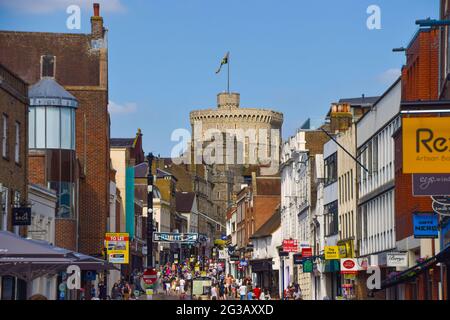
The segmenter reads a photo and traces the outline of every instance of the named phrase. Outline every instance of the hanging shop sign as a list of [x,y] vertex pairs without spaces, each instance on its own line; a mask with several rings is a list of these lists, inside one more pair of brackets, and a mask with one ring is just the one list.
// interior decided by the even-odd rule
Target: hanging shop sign
[[406,252],[405,253],[401,252],[393,252],[391,253],[387,253],[387,266],[390,267],[408,267],[408,256]]
[[218,253],[219,253],[218,255],[219,259],[226,259],[228,257],[227,250],[223,249],[221,250],[219,250]]
[[348,273],[344,274],[344,279],[347,280],[356,280],[356,273]]
[[417,117],[415,118],[403,118],[402,126],[403,154],[403,173],[417,173],[426,174],[436,173],[443,174],[450,173],[450,132],[449,119],[444,117]]
[[282,243],[283,251],[286,252],[298,252],[298,242],[297,240],[289,239],[284,239]]
[[302,254],[294,254],[293,257],[294,264],[297,265],[302,264],[303,262]]
[[351,258],[343,258],[345,259],[340,259],[340,269],[342,274],[354,274],[358,272],[358,264],[357,259]]
[[413,174],[413,181],[412,185],[413,189],[413,196],[447,196],[450,192],[450,174]]
[[239,262],[239,265],[242,267],[247,267],[248,265],[248,261],[243,259]]
[[433,201],[432,205],[433,211],[443,216],[450,216],[450,204],[444,204],[434,201]]
[[369,266],[369,258],[367,257],[363,257],[361,258],[357,258],[358,268],[359,271],[367,270],[367,269]]
[[438,228],[439,222],[439,216],[436,214],[428,214],[418,213],[413,215],[413,220],[414,238],[422,238],[433,239],[438,238],[439,232]]
[[339,253],[340,258],[352,258],[354,257],[353,240],[349,239],[351,240],[346,240],[338,241]]
[[312,273],[313,271],[313,261],[309,259],[303,261],[303,273]]
[[230,261],[238,261],[240,260],[240,256],[238,255],[230,255],[229,258]]
[[443,250],[449,246],[450,244],[450,219],[449,217],[445,217],[442,222],[442,225],[440,233],[440,242],[442,250]]
[[325,260],[335,260],[340,259],[340,257],[339,246],[325,246],[324,249]]
[[160,242],[181,243],[192,243],[198,241],[199,237],[198,233],[180,233],[160,232],[155,232],[154,235],[154,241]]
[[105,245],[106,245],[108,261],[112,263],[123,264],[129,264],[129,233],[106,233],[105,240]]
[[12,225],[15,226],[26,226],[31,225],[31,208],[29,207],[17,207],[12,209]]
[[301,254],[303,258],[307,258],[312,257],[312,248],[310,247],[303,247],[301,251]]

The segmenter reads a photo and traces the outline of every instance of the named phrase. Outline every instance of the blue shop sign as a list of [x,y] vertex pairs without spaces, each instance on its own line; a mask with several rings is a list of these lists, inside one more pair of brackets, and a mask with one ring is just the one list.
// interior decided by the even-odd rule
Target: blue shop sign
[[419,213],[413,215],[413,220],[414,238],[432,238],[430,239],[438,238],[439,234],[438,226],[439,224],[439,216],[436,214],[425,214]]
[[442,222],[441,235],[440,240],[441,238],[441,250],[443,250],[449,246],[450,246],[450,217],[445,217]]

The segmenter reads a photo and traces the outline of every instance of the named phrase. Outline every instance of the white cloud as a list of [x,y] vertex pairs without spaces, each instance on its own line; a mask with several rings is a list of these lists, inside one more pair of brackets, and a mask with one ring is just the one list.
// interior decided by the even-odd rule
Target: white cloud
[[114,102],[110,100],[108,106],[108,111],[112,114],[128,114],[135,113],[137,110],[137,104],[132,102],[127,102],[123,104],[119,104]]
[[401,70],[397,68],[393,68],[389,69],[377,76],[377,79],[380,83],[385,84],[391,84],[397,80],[400,76],[401,74]]
[[65,11],[69,5],[77,5],[81,7],[81,9],[93,14],[93,3],[100,3],[100,15],[104,12],[121,12],[125,11],[125,7],[122,2],[122,0],[38,0],[0,0],[0,7],[5,7],[13,10],[31,14],[43,14],[52,13],[56,11]]

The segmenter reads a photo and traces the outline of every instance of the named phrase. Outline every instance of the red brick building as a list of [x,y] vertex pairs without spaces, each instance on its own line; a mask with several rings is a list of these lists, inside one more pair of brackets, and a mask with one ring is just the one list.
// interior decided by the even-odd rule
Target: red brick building
[[[77,171],[79,179],[77,219],[57,219],[57,245],[70,248],[76,247],[78,251],[91,255],[101,255],[109,208],[109,182],[110,168],[109,141],[110,121],[107,108],[108,102],[108,50],[106,44],[106,30],[103,26],[103,19],[99,13],[99,6],[94,4],[94,15],[91,19],[91,34],[27,32],[0,31],[0,62],[30,84],[35,84],[43,78],[52,78],[77,99],[78,105],[75,115],[75,159],[73,163],[73,170]],[[41,152],[30,155],[30,182],[43,184],[47,184],[49,157]]]
[[27,200],[28,171],[27,156],[28,132],[28,85],[21,79],[0,63],[0,174],[0,230],[4,230],[13,231],[12,220],[12,208],[17,205],[26,204]]
[[[431,111],[427,114],[426,110],[445,109],[438,105],[439,93],[439,29],[429,28],[419,30],[406,49],[406,63],[402,69],[402,90],[401,117],[431,117],[446,116],[442,114],[437,114]],[[395,220],[397,248],[403,249],[408,252],[411,268],[411,259],[415,265],[417,260],[427,258],[438,253],[434,239],[415,239],[413,229],[413,214],[421,212],[433,212],[431,198],[413,196],[412,175],[403,173],[403,160],[402,131],[400,128],[393,136],[395,144]],[[398,285],[396,289],[399,299],[410,300],[439,300],[440,267],[435,265],[423,272],[416,278],[411,281]],[[426,248],[431,248],[430,253]]]
[[[256,172],[252,172],[252,184],[245,187],[237,194],[236,201],[236,254],[240,254],[241,258],[248,260],[252,259],[252,247],[251,238],[256,231],[270,219],[280,204],[281,194],[281,179],[277,176],[257,176]],[[243,275],[250,276],[250,271],[247,267],[245,270],[241,270]]]

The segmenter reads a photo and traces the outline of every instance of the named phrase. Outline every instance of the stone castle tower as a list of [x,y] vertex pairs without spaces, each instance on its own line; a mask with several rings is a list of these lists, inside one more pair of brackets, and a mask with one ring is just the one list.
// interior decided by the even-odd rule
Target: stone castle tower
[[[251,163],[252,153],[255,158],[261,148],[266,158],[279,160],[280,145],[272,147],[275,132],[281,141],[281,131],[283,120],[283,114],[269,109],[249,108],[240,108],[240,93],[218,93],[217,98],[217,108],[200,110],[195,110],[190,113],[190,120],[192,131],[192,148],[197,142],[204,146],[205,136],[208,131],[214,130],[223,133],[224,149],[224,156],[231,151],[226,149],[226,138],[234,135],[228,131],[242,129],[245,133],[252,129],[257,133],[255,141],[246,136],[240,140],[235,137],[233,145],[234,162],[213,165],[210,178],[215,186],[212,195],[213,202],[217,205],[220,218],[224,222],[227,208],[232,204],[233,194],[241,189],[242,184],[250,182],[246,178],[251,177],[251,171],[259,167],[259,163]],[[241,150],[243,163],[236,161],[239,150]],[[267,135],[259,135],[260,129],[266,129]],[[273,152],[278,153],[276,158]]]

